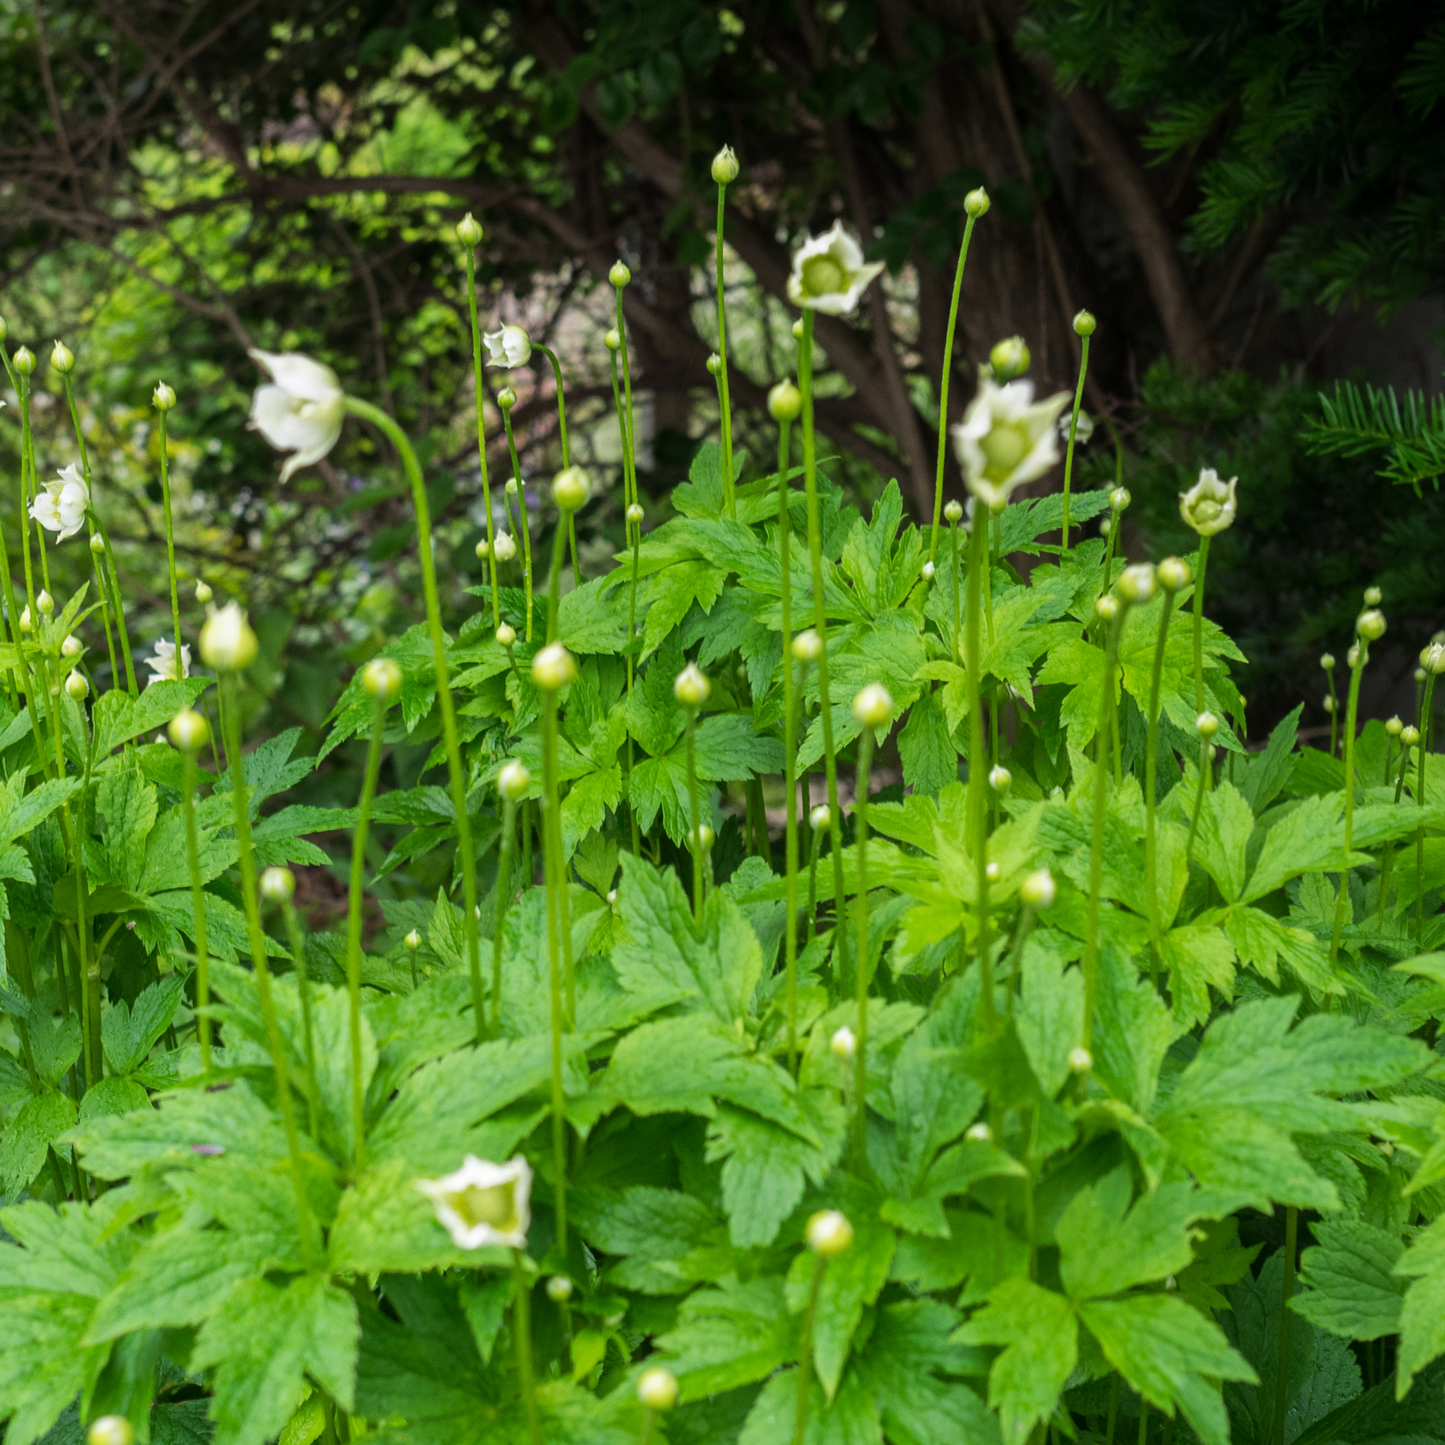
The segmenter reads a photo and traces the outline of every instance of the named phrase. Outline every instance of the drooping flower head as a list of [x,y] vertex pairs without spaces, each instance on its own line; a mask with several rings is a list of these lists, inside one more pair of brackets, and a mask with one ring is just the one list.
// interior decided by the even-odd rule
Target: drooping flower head
[[1202,468],[1196,484],[1186,492],[1180,494],[1180,511],[1183,519],[1200,537],[1210,537],[1228,528],[1235,519],[1237,508],[1237,477],[1223,483],[1213,468]]
[[147,683],[147,687],[160,681],[178,681],[188,677],[191,658],[191,651],[188,645],[182,645],[178,668],[177,663],[175,642],[161,638],[155,644],[153,655],[142,659],[152,674]]
[[833,315],[849,314],[855,310],[865,289],[883,270],[882,263],[866,263],[859,245],[843,230],[841,223],[836,221],[828,231],[805,242],[793,255],[792,269],[787,285],[788,298],[797,306]]
[[502,1165],[467,1155],[460,1169],[438,1179],[416,1181],[416,1187],[432,1200],[438,1219],[460,1249],[473,1250],[489,1246],[525,1248],[530,1221],[530,1193],[533,1174],[525,1158],[519,1155]]
[[272,380],[255,390],[248,424],[277,450],[291,453],[282,468],[280,480],[286,482],[299,469],[325,458],[339,437],[344,417],[344,394],[339,380],[332,368],[299,353],[274,354],[254,348],[248,353]]
[[969,491],[992,510],[1001,510],[1016,487],[1044,475],[1059,459],[1057,421],[1069,398],[1063,391],[1041,402],[1034,402],[1034,384],[1023,379],[1000,386],[985,377],[962,422],[951,428],[955,448]]
[[532,347],[528,333],[521,326],[505,325],[494,333],[484,333],[483,338],[488,350],[488,365],[509,368],[525,366],[530,359]]
[[63,541],[78,532],[84,524],[90,501],[89,489],[77,465],[73,463],[60,470],[58,480],[47,482],[43,492],[36,497],[29,510],[31,517],[43,527],[58,534],[57,541]]

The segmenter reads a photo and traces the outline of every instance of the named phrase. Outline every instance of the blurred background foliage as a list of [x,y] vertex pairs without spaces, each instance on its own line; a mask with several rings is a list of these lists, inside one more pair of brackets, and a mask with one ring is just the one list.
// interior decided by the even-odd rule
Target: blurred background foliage
[[[470,209],[487,229],[477,256],[484,324],[518,321],[562,355],[576,455],[607,485],[583,516],[582,572],[602,570],[621,535],[607,352],[608,266],[621,254],[636,278],[626,294],[649,512],[659,519],[696,446],[715,432],[709,158],[727,141],[744,163],[729,209],[727,272],[738,430],[755,463],[772,451],[761,400],[791,364],[786,258],[800,237],[841,217],[889,267],[853,323],[820,318],[821,416],[839,480],[866,503],[894,475],[917,512],[931,495],[944,324],[966,191],[984,183],[996,204],[977,234],[964,289],[950,420],[972,395],[971,372],[999,336],[1026,335],[1041,388],[1073,386],[1078,306],[1099,316],[1086,407],[1101,420],[1085,462],[1091,481],[1122,475],[1135,496],[1127,537],[1136,556],[1184,547],[1174,500],[1202,464],[1241,477],[1241,517],[1210,563],[1217,612],[1251,659],[1240,680],[1260,732],[1304,694],[1319,725],[1319,650],[1342,646],[1363,585],[1382,584],[1398,651],[1375,705],[1408,688],[1414,650],[1445,613],[1445,504],[1418,464],[1409,486],[1380,475],[1400,437],[1354,392],[1322,432],[1319,391],[1341,380],[1436,393],[1445,257],[1445,18],[1412,0],[759,0],[723,6],[688,0],[0,0],[0,302],[12,345],[67,339],[139,649],[164,629],[164,553],[151,388],[162,376],[182,398],[170,425],[184,573],[251,602],[264,644],[248,698],[253,726],[299,726],[310,749],[350,668],[418,616],[408,508],[395,460],[372,433],[353,425],[328,461],[279,488],[276,457],[244,424],[256,372],[246,348],[304,349],[334,364],[350,389],[395,413],[417,439],[427,464],[452,611],[462,613],[483,527],[462,258],[451,228]],[[523,474],[545,480],[559,459],[551,376],[530,368],[513,377]],[[41,365],[35,414],[47,469],[75,453],[52,374]],[[18,430],[13,406],[0,415],[1,519],[12,537]],[[1402,423],[1433,467],[1445,428],[1422,398]],[[343,749],[316,775],[315,790],[349,802],[353,761]],[[59,551],[60,575],[78,586],[90,561],[78,542]],[[506,475],[498,412],[487,405],[491,475]]]

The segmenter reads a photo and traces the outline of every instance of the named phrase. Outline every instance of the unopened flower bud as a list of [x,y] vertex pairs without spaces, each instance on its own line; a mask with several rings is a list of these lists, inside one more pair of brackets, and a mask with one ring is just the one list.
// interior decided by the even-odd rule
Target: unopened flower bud
[[792,335],[795,341],[800,341],[803,337],[805,329],[805,324],[802,318],[798,318],[792,324],[791,329]]
[[1445,644],[1432,640],[1421,652],[1419,656],[1421,666],[1426,672],[1438,675],[1445,671]]
[[82,673],[73,669],[66,678],[65,686],[67,694],[76,702],[83,701],[89,691],[89,683]]
[[1405,748],[1411,748],[1417,745],[1420,739],[1419,730],[1413,725],[1406,725],[1401,732],[1401,742]]
[[484,233],[481,225],[469,210],[457,225],[456,230],[457,237],[462,244],[468,247],[475,247],[482,241]]
[[28,376],[33,373],[36,365],[36,358],[27,346],[21,345],[13,355],[12,361],[14,368],[19,375]]
[[205,716],[191,709],[184,709],[173,717],[168,726],[168,732],[171,744],[183,753],[197,754],[209,740],[210,728]]
[[1000,864],[995,861],[986,862],[985,875],[988,882],[998,882],[1002,876],[1002,872]]
[[1027,875],[1020,884],[1019,895],[1021,902],[1027,906],[1036,910],[1048,909],[1052,905],[1056,897],[1056,884],[1049,870],[1044,867]]
[[574,1290],[573,1281],[565,1275],[554,1275],[548,1279],[545,1287],[548,1298],[555,1303],[564,1303],[571,1299]]
[[962,504],[956,499],[952,499],[945,504],[944,511],[944,516],[950,525],[955,525],[962,520],[964,513]]
[[1089,337],[1093,335],[1096,329],[1096,318],[1088,310],[1082,309],[1073,318],[1073,328],[1076,334],[1082,337]]
[[402,669],[393,659],[379,657],[367,662],[362,671],[362,682],[364,690],[375,701],[383,706],[389,706],[399,697],[403,681]]
[[543,691],[554,692],[571,683],[577,676],[576,664],[570,653],[559,643],[552,643],[540,650],[532,659],[531,670],[533,682]]
[[494,634],[496,642],[505,649],[509,649],[515,645],[517,635],[514,628],[506,622],[502,622],[497,627]]
[[516,542],[508,532],[498,532],[495,536],[492,547],[492,552],[498,562],[505,562],[511,560],[516,556]]
[[1099,619],[1107,623],[1115,620],[1119,613],[1119,607],[1117,599],[1111,595],[1105,594],[1097,600],[1095,610]]
[[270,866],[262,872],[259,882],[259,892],[263,900],[271,903],[282,904],[291,900],[294,895],[296,883],[295,876],[289,868],[278,866]]
[[73,634],[69,634],[62,641],[60,651],[63,657],[70,659],[80,656],[84,650],[84,644]]
[[845,1214],[836,1210],[825,1210],[814,1214],[807,1222],[805,1234],[808,1247],[816,1254],[825,1258],[839,1257],[850,1248],[854,1238],[854,1229]]
[[711,691],[711,684],[708,678],[695,663],[688,663],[676,677],[673,690],[675,698],[687,710],[694,711],[706,701]]
[[831,812],[828,804],[819,804],[812,808],[809,814],[809,826],[815,832],[820,832],[829,828],[831,824]]
[[1371,608],[1377,607],[1381,604],[1383,596],[1381,588],[1377,586],[1370,586],[1364,590],[1363,599],[1366,607]]
[[852,703],[853,717],[862,725],[876,729],[887,725],[891,719],[893,710],[893,699],[884,686],[876,682],[865,685],[855,696]]
[[1326,695],[1322,700],[1321,704],[1323,711],[1327,714],[1332,715],[1336,710],[1336,702],[1333,696]]
[[653,1367],[644,1372],[638,1379],[637,1392],[639,1400],[647,1410],[660,1413],[672,1409],[678,1399],[679,1389],[678,1381],[671,1371],[662,1367]]
[[626,513],[626,519],[629,524],[638,525],[644,520],[645,513],[641,504],[634,502],[628,506]]
[[89,542],[90,549],[94,555],[100,555],[104,553],[105,549],[105,544],[104,539],[99,533],[90,535]]
[[791,380],[785,378],[770,389],[768,396],[769,413],[774,420],[780,422],[796,420],[800,413],[802,400],[800,391]]
[[1148,602],[1154,595],[1156,588],[1156,570],[1151,563],[1139,563],[1126,568],[1120,576],[1116,584],[1119,595],[1131,604],[1138,605]]
[[1101,520],[1099,524],[1099,532],[1101,537],[1107,539],[1112,532],[1114,527],[1114,522],[1112,517],[1106,517]]
[[1358,634],[1368,641],[1379,640],[1386,632],[1386,618],[1382,611],[1372,606],[1357,617],[1356,629]]
[[1388,737],[1395,738],[1400,737],[1404,726],[1402,720],[1398,715],[1394,715],[1383,724]]
[[844,1025],[834,1032],[830,1040],[830,1050],[840,1061],[849,1062],[856,1057],[857,1043],[856,1036],[848,1026]]
[[516,391],[510,387],[503,387],[496,394],[496,402],[503,412],[509,412],[516,404],[518,399]]
[[993,1139],[993,1133],[989,1124],[983,1121],[979,1121],[968,1128],[965,1133],[965,1137],[969,1142],[991,1143]]
[[1361,665],[1362,659],[1360,644],[1356,643],[1351,645],[1347,651],[1346,658],[1347,664],[1352,670]]
[[1010,770],[1001,764],[997,764],[991,769],[988,775],[988,781],[992,790],[1001,794],[1007,793],[1011,787],[1012,777]]
[[156,385],[153,391],[153,405],[156,410],[167,413],[177,405],[177,397],[175,391],[166,382],[160,381]]
[[87,1445],[134,1445],[134,1431],[128,1419],[124,1416],[112,1414],[99,1417],[90,1424],[87,1433]]
[[221,608],[212,610],[201,630],[199,642],[202,657],[208,666],[224,671],[242,670],[250,665],[257,656],[259,643],[245,613],[236,603],[232,602]]
[[711,162],[711,175],[714,182],[722,187],[731,184],[739,175],[739,163],[736,155],[731,146],[725,144]]
[[621,349],[622,343],[621,333],[614,327],[608,329],[604,335],[604,343],[608,350],[615,353]]
[[824,646],[822,639],[816,631],[810,628],[796,634],[792,640],[792,650],[794,658],[800,662],[809,663],[815,662],[822,655]]
[[502,797],[514,802],[521,800],[529,789],[531,782],[530,772],[520,760],[512,759],[502,765],[497,774],[497,786]]
[[1131,494],[1127,488],[1120,486],[1112,489],[1108,497],[1110,508],[1116,513],[1126,510],[1130,504],[1132,499]]
[[1326,652],[1320,656],[1319,663],[1320,667],[1327,672],[1332,672],[1336,665],[1336,660],[1333,654]]
[[721,369],[722,365],[722,360],[719,354],[715,352],[710,354],[705,363],[709,375],[716,377]]
[[68,374],[74,369],[75,359],[73,354],[63,342],[55,340],[51,356],[51,365],[57,371],[63,374]]
[[702,852],[709,852],[715,843],[715,834],[713,828],[705,823],[701,823],[695,834],[690,831],[690,837],[695,838]]
[[474,551],[477,558],[484,561],[490,556],[491,548],[486,538],[482,536],[475,545]]
[[931,561],[925,561],[921,570],[922,579],[926,582],[931,582],[934,578],[936,574],[935,564]]
[[1094,1062],[1091,1052],[1084,1047],[1076,1047],[1068,1054],[1068,1064],[1071,1071],[1078,1076],[1090,1072]]
[[1186,562],[1176,556],[1171,556],[1162,560],[1155,569],[1159,585],[1171,594],[1180,591],[1192,581],[1192,570]]
[[1201,712],[1197,715],[1195,724],[1197,733],[1206,740],[1212,738],[1217,734],[1219,727],[1219,721],[1212,712],[1206,710]]
[[1031,363],[1030,351],[1021,336],[1013,336],[996,343],[990,351],[989,362],[997,381],[1004,383],[1022,375],[1029,370]]
[[585,470],[575,464],[556,474],[552,486],[553,501],[562,513],[577,512],[586,502],[590,494],[590,480]]
[[204,580],[198,580],[195,586],[194,593],[197,602],[203,604],[209,603],[213,597],[213,590]]
[[29,634],[33,631],[33,621],[31,611],[28,604],[22,609],[19,619],[19,625],[21,632]]
[[964,199],[964,208],[966,215],[978,219],[987,213],[991,205],[990,197],[984,188],[980,187],[968,192]]
[[37,608],[43,616],[49,618],[54,612],[54,600],[47,590],[42,589],[37,598]]
[[423,940],[418,930],[414,928],[404,936],[403,943],[408,950],[414,953],[420,950]]
[[610,284],[619,289],[627,286],[631,280],[631,272],[624,262],[618,259],[609,270],[608,279]]

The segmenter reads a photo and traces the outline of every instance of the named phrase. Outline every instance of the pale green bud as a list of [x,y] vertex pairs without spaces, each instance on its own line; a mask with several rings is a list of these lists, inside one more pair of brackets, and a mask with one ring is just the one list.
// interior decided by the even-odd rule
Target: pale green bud
[[802,399],[800,392],[790,379],[784,379],[771,388],[768,397],[769,413],[776,422],[791,422],[797,419],[801,411]]
[[714,158],[711,165],[711,175],[714,182],[721,186],[731,184],[738,176],[740,167],[737,157],[731,146],[724,145]]
[[51,357],[51,364],[54,369],[62,374],[68,374],[74,369],[75,359],[73,354],[63,342],[56,340],[53,345]]
[[624,262],[618,259],[609,270],[608,277],[610,284],[619,289],[626,287],[632,279],[630,270]]
[[484,232],[481,225],[469,210],[457,225],[456,232],[458,238],[464,246],[475,248],[482,241]]
[[996,378],[1001,384],[1027,373],[1031,364],[1029,348],[1021,337],[1013,336],[996,343],[990,353],[989,362]]
[[177,397],[175,391],[165,382],[161,381],[156,384],[153,393],[153,405],[156,410],[167,413],[177,405]]
[[808,1247],[816,1254],[825,1258],[839,1257],[850,1248],[854,1239],[854,1229],[845,1214],[836,1210],[825,1210],[814,1214],[807,1222],[805,1233]]
[[275,904],[283,904],[289,902],[294,897],[296,882],[294,873],[288,868],[280,866],[272,866],[266,868],[261,875],[259,882],[260,896],[264,901]]
[[980,218],[988,212],[991,206],[991,200],[985,188],[979,187],[969,192],[964,199],[964,208],[967,215],[974,218]]
[[362,687],[372,699],[385,707],[390,706],[399,697],[403,682],[402,669],[393,659],[378,657],[369,661],[362,670]]

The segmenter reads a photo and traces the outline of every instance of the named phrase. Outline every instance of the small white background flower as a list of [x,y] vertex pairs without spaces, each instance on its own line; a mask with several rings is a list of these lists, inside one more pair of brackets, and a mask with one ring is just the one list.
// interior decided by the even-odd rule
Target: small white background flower
[[961,423],[951,428],[955,447],[969,490],[993,510],[1002,507],[1015,487],[1044,475],[1059,459],[1057,421],[1070,396],[1063,392],[1035,404],[1033,383],[1025,380],[1011,382],[1002,387],[984,378]]
[[291,453],[283,467],[280,480],[285,483],[299,468],[315,463],[327,455],[339,437],[344,417],[344,393],[333,369],[299,353],[275,354],[253,349],[248,353],[272,380],[254,392],[249,422],[277,450]]
[[175,643],[161,638],[155,644],[152,655],[143,659],[152,674],[146,686],[162,681],[174,681],[189,677],[191,651],[188,645],[182,645],[180,667],[177,671]]
[[59,480],[47,482],[43,491],[30,506],[30,516],[46,529],[58,533],[57,541],[63,541],[83,528],[90,501],[90,492],[77,465],[73,463],[59,471]]
[[787,289],[789,299],[797,306],[834,315],[848,314],[855,310],[865,289],[883,270],[882,263],[866,263],[859,245],[843,230],[841,222],[836,221],[829,230],[809,240],[794,254]]
[[467,1154],[460,1169],[442,1178],[416,1181],[416,1187],[432,1201],[439,1221],[460,1249],[471,1250],[492,1246],[521,1249],[525,1247],[530,1221],[530,1193],[533,1174],[524,1156],[517,1155],[502,1165]]
[[1194,486],[1180,495],[1180,509],[1183,520],[1201,537],[1213,536],[1229,527],[1235,519],[1237,508],[1237,476],[1226,483],[1220,480],[1214,468],[1202,468]]
[[483,338],[488,350],[488,365],[512,368],[524,366],[530,358],[532,348],[529,336],[524,328],[514,325],[505,325],[495,333],[485,333]]

